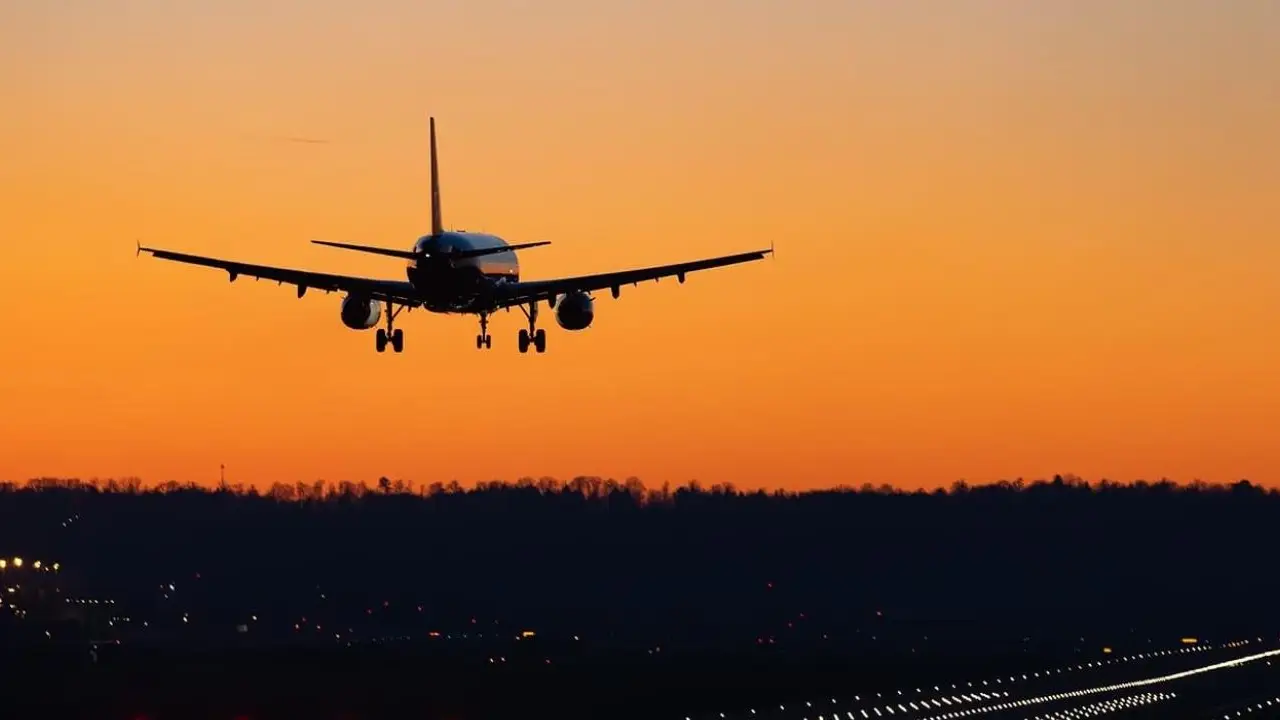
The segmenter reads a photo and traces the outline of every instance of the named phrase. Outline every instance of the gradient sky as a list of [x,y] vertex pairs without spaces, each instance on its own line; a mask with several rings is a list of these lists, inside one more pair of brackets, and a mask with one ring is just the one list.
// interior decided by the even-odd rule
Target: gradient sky
[[[911,487],[1072,472],[1086,477],[1280,481],[1280,3],[1270,0],[990,0],[411,1],[407,0],[13,0],[0,5],[0,480],[53,475],[215,482],[222,462],[232,482],[375,480],[380,474],[420,482],[579,474],[791,488],[885,482]],[[405,355],[376,355],[372,336],[342,327],[337,294],[296,299],[291,289],[133,255],[135,243],[308,269],[403,278],[402,262],[308,245],[310,238],[406,247],[429,226],[426,116],[437,116],[445,225],[555,244],[521,254],[525,278],[610,270],[778,245],[777,259],[602,295],[593,328],[572,334],[548,323],[548,354],[517,354],[518,312],[494,318],[492,351],[474,350],[475,319],[408,314]]]

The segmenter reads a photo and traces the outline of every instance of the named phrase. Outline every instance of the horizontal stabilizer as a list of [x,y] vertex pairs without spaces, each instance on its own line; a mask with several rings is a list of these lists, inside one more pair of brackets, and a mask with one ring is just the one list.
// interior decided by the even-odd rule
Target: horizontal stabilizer
[[[313,240],[314,244],[411,260],[418,260],[433,257],[431,253],[423,253],[362,245]],[[483,248],[468,250],[458,250],[438,254],[439,257],[451,260],[468,259],[546,245],[550,244],[550,240],[529,243],[489,248]]]
[[483,256],[547,245],[549,245],[550,241],[535,242],[492,248],[484,248],[472,250],[456,251],[443,254],[452,259],[460,259]]
[[320,245],[369,253],[412,260],[424,257],[424,255],[415,252],[370,246],[332,242],[317,240],[313,240],[312,243]]

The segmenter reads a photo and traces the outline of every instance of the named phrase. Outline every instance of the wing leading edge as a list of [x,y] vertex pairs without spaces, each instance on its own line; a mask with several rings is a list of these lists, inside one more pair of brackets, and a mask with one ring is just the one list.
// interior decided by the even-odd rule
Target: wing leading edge
[[408,282],[355,277],[251,264],[139,246],[138,253],[147,252],[157,258],[188,264],[225,270],[233,282],[239,275],[294,285],[298,288],[299,298],[310,288],[328,292],[338,291],[359,294],[378,300],[416,308],[420,303],[413,288]]
[[500,306],[509,306],[542,300],[576,291],[587,292],[609,288],[617,297],[620,286],[674,276],[682,283],[686,273],[760,260],[773,253],[771,249],[761,250],[688,262],[630,270],[556,279],[521,282],[499,285],[497,298]]

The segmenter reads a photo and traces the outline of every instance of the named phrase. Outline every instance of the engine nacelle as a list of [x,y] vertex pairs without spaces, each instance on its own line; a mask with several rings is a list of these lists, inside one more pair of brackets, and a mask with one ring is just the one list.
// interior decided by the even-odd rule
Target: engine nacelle
[[576,292],[563,296],[555,306],[557,323],[564,329],[573,331],[585,329],[590,326],[594,318],[593,301],[590,296],[582,292]]
[[341,311],[341,318],[344,325],[352,330],[364,330],[372,328],[379,323],[382,313],[382,305],[378,301],[349,294],[342,302]]

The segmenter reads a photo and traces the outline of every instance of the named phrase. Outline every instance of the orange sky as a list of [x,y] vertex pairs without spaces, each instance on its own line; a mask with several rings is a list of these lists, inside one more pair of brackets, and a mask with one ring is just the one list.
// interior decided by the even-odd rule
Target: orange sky
[[[1280,38],[1280,6],[1268,1],[970,1],[726,0],[617,2],[142,0],[46,3],[0,4],[0,399],[0,479],[63,475],[214,481],[224,461],[231,481],[369,480],[384,474],[420,482],[582,474],[792,488],[885,481],[908,487],[1074,472],[1086,477],[1280,481]],[[682,260],[778,244],[777,259],[601,296],[594,327],[574,334],[549,323],[547,355],[517,354],[518,312],[495,318],[493,350],[475,351],[473,318],[403,315],[407,353],[376,355],[372,335],[341,326],[338,294],[295,298],[291,290],[134,255],[134,243],[310,269],[403,278],[403,263],[308,245],[311,238],[406,247],[429,225],[426,114],[438,117],[445,224],[555,244],[521,255],[526,279]]]

